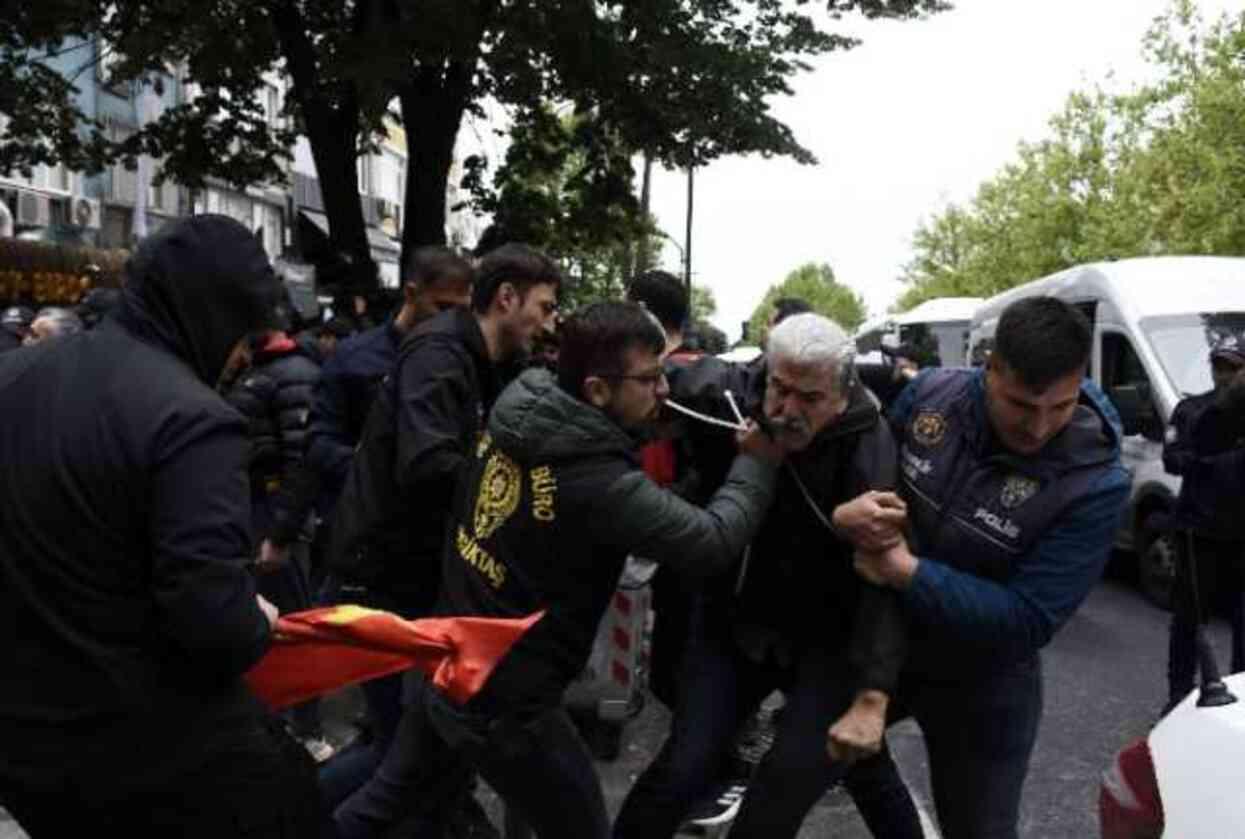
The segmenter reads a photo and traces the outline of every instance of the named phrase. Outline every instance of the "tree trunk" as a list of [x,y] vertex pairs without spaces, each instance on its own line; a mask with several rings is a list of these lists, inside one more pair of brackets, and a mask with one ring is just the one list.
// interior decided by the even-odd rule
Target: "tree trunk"
[[[646,233],[639,238],[638,242],[628,246],[635,249],[635,260],[630,263],[627,280],[639,273],[649,270],[653,267],[653,255],[651,251],[651,236]],[[650,216],[652,161],[651,156],[646,152],[643,159],[643,168],[640,200],[641,208],[641,217],[647,225]]]
[[372,258],[357,180],[357,149],[354,136],[341,136],[344,132],[332,125],[313,125],[313,120],[307,120],[307,132],[318,174],[320,188],[329,225],[331,246],[351,265],[347,275],[349,285],[364,291],[374,290],[379,284],[377,266]]
[[457,136],[467,104],[475,59],[450,61],[443,72],[418,70],[414,78],[400,89],[399,101],[408,139],[408,163],[405,190],[402,241],[403,263],[412,249],[427,245],[440,245],[445,243],[447,185]]
[[377,268],[372,258],[357,181],[357,139],[359,116],[357,100],[351,90],[343,90],[339,102],[331,102],[317,90],[314,48],[307,36],[307,28],[296,6],[286,1],[274,9],[273,18],[282,53],[286,59],[292,84],[292,91],[300,109],[316,169],[329,227],[329,239],[335,254],[340,255],[350,266],[344,274],[330,274],[334,280],[362,291],[372,290],[378,286]]

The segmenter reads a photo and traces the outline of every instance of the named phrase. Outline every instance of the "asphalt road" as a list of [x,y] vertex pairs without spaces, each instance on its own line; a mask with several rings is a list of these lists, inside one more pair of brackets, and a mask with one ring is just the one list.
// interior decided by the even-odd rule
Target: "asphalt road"
[[[1151,728],[1165,699],[1168,615],[1147,603],[1129,581],[1112,572],[1098,587],[1044,653],[1045,711],[1023,801],[1020,834],[1027,839],[1082,839],[1098,835],[1097,802],[1100,776],[1120,747]],[[629,725],[622,756],[615,762],[597,764],[611,813],[616,812],[632,782],[662,744],[667,717],[656,702]],[[845,793],[832,790],[809,815],[798,839],[869,839],[870,835]],[[891,748],[920,808],[932,818],[934,811],[928,781],[926,757],[918,727],[907,721],[889,731]],[[1227,626],[1217,620],[1210,629],[1223,667],[1227,665]]]
[[[1128,582],[1110,578],[1098,586],[1078,614],[1067,624],[1044,654],[1045,712],[1022,806],[1021,836],[1030,839],[1097,836],[1096,803],[1100,774],[1122,744],[1145,733],[1154,722],[1165,697],[1166,637],[1167,615],[1146,603]],[[652,703],[628,726],[620,758],[597,766],[611,811],[616,811],[637,773],[647,764],[665,736],[666,715],[658,703]],[[799,839],[866,839],[870,836],[845,794],[832,791],[812,810]],[[894,728],[889,735],[892,749],[920,807],[933,814],[924,749],[917,727],[907,722]],[[335,738],[344,736],[357,703],[347,694],[326,705],[326,722]],[[1227,628],[1219,621],[1212,628],[1212,635],[1226,665]],[[24,835],[0,812],[0,839],[16,839]],[[501,804],[486,789],[481,793],[490,812],[500,820]]]

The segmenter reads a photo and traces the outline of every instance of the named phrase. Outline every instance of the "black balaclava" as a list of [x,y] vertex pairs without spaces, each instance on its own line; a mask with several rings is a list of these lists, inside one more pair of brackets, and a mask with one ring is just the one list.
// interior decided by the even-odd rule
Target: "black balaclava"
[[216,383],[234,346],[246,335],[272,324],[275,307],[280,297],[280,286],[260,242],[246,227],[231,218],[219,215],[199,215],[173,221],[142,242],[127,264],[125,285],[116,314],[121,323],[140,336],[163,346],[190,365],[200,380],[212,387]]

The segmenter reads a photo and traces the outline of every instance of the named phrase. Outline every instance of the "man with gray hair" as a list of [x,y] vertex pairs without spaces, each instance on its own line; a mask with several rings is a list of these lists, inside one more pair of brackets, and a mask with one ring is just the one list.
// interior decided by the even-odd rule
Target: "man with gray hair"
[[[831,784],[844,777],[874,835],[921,837],[918,816],[883,744],[884,719],[904,655],[905,637],[895,596],[860,580],[852,571],[852,548],[830,522],[840,505],[868,492],[896,486],[897,452],[876,401],[855,376],[853,343],[843,329],[825,317],[810,313],[790,316],[772,330],[764,363],[736,367],[713,357],[674,373],[670,401],[721,420],[735,420],[734,409],[768,427],[788,453],[772,506],[757,535],[730,574],[707,585],[699,596],[669,739],[627,797],[615,826],[614,839],[671,837],[686,812],[712,782],[737,729],[775,689],[787,696],[773,745],[757,769],[730,834],[735,839],[793,839],[810,808]],[[696,468],[709,488],[717,485],[733,457],[733,436],[714,425],[690,420],[687,428]],[[840,520],[866,527],[863,503],[838,509]],[[833,754],[822,744],[829,727]]]

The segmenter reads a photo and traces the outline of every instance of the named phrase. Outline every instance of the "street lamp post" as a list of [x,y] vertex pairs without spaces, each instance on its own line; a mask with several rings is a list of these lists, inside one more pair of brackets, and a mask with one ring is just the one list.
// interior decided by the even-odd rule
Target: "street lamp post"
[[692,262],[692,234],[693,212],[694,180],[694,164],[689,162],[687,176],[687,199],[686,230],[684,242],[685,246],[683,250],[684,264],[684,280],[689,296],[691,292]]

